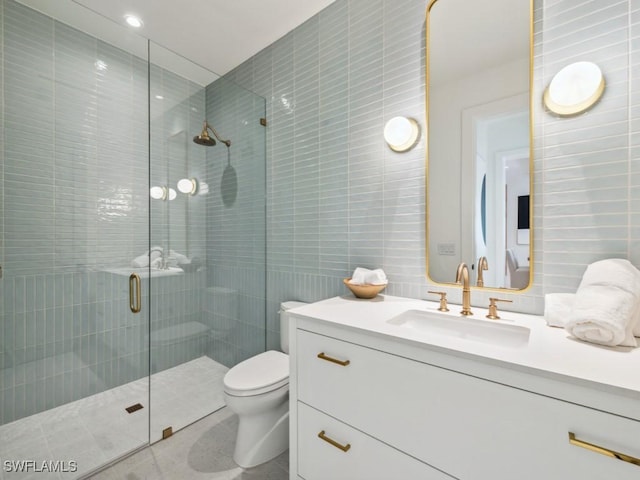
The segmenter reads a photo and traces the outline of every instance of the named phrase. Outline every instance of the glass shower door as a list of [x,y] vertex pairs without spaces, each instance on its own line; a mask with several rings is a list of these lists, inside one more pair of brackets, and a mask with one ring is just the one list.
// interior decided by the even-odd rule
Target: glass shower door
[[[1,0],[2,111],[0,259],[2,274],[0,281],[0,454],[5,472],[22,472],[21,479],[37,472],[56,471],[66,478],[76,478],[149,442],[148,365],[149,293],[144,284],[149,265],[132,270],[132,261],[149,251],[148,69],[146,41],[123,30],[117,33],[124,46],[100,40],[12,0]],[[70,1],[64,8],[81,8]]]

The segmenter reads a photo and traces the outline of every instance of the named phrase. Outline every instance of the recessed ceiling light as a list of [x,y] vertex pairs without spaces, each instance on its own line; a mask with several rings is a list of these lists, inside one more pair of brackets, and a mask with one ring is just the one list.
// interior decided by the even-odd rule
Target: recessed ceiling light
[[164,98],[163,96],[158,94],[159,95],[155,95],[155,98],[159,100],[163,100]]
[[135,28],[139,28],[142,27],[143,23],[141,19],[135,15],[127,14],[124,18],[128,25],[129,25]]

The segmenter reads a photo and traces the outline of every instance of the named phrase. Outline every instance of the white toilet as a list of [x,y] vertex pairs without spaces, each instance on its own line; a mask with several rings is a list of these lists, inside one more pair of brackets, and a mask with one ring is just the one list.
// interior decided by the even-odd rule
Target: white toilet
[[289,438],[289,359],[288,355],[289,339],[288,333],[289,317],[288,310],[305,304],[301,302],[289,301],[281,304],[280,315],[281,347],[284,353],[273,350],[256,355],[236,365],[227,372],[224,378],[224,395],[227,407],[239,416],[239,423],[235,449],[233,458],[238,465],[245,468],[256,466],[278,456],[288,448]]

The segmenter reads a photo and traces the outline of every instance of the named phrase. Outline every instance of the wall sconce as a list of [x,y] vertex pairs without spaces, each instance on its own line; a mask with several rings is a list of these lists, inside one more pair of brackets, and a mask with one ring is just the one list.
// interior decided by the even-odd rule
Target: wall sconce
[[600,69],[596,64],[591,62],[581,61],[565,66],[555,75],[546,89],[543,96],[543,102],[548,110],[560,116],[571,116],[584,112],[596,104],[603,94],[605,87],[605,80]]
[[150,196],[152,199],[159,200],[164,200],[166,199],[168,195],[168,191],[166,187],[162,186],[154,186],[150,188]]
[[384,130],[384,138],[386,142],[393,151],[400,152],[404,152],[409,150],[417,144],[420,134],[420,127],[415,119],[406,117],[398,116],[390,119],[386,124]]
[[197,191],[198,187],[198,183],[196,178],[183,178],[178,181],[177,184],[178,191],[185,194],[194,195]]
[[166,186],[154,186],[150,188],[150,198],[157,200],[169,200],[169,201],[173,200],[177,197],[177,193],[175,189],[171,188],[167,188]]

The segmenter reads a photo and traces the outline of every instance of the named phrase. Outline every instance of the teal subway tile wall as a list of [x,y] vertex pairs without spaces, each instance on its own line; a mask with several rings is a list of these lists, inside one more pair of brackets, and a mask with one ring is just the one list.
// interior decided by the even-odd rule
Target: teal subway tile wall
[[[159,182],[179,174],[171,160],[174,147],[184,141],[192,172],[207,183],[211,193],[172,206],[187,212],[183,223],[204,219],[189,235],[175,235],[173,245],[203,257],[208,270],[179,285],[169,278],[155,284],[167,304],[152,304],[159,328],[171,326],[169,313],[179,311],[183,323],[194,322],[197,310],[213,332],[210,345],[191,345],[171,354],[180,359],[189,351],[215,351],[219,361],[229,366],[265,347],[259,341],[266,289],[267,347],[279,347],[278,304],[284,300],[312,301],[347,292],[341,282],[356,266],[383,267],[391,280],[386,293],[424,299],[431,286],[425,275],[425,0],[339,0],[205,89],[157,69],[152,69],[152,83],[161,87],[157,94],[169,98],[175,90],[183,101],[169,109],[152,103],[152,154],[164,159],[161,170],[152,166],[151,179]],[[146,223],[149,211],[147,183],[135,181],[145,168],[148,155],[146,62],[8,0],[3,0],[0,43],[3,94],[2,207],[5,211],[0,256],[5,273],[2,300],[3,325],[0,358],[3,423],[32,413],[130,378],[129,362],[144,370],[144,331],[119,300],[126,292],[104,268],[124,265],[148,248],[146,230],[139,236],[119,228],[118,209],[130,204],[135,222]],[[533,104],[534,114],[534,286],[523,294],[505,294],[516,310],[541,314],[544,293],[575,290],[586,264],[603,257],[625,257],[640,266],[640,173],[638,120],[640,1],[535,1]],[[547,115],[539,100],[546,84],[561,65],[585,58],[599,63],[607,79],[607,91],[595,109],[570,119]],[[396,115],[413,116],[423,125],[423,138],[411,152],[398,155],[387,148],[381,136],[385,121]],[[231,149],[200,147],[189,142],[205,117],[232,143]],[[152,243],[167,243],[162,226],[172,212],[151,203]],[[267,98],[267,129],[254,123],[260,108],[227,79]],[[267,161],[256,153],[251,135],[266,135]],[[490,292],[474,292],[474,303],[485,306]],[[460,301],[459,290],[447,287],[452,301]],[[42,358],[59,355],[60,362],[38,363]],[[96,55],[110,68],[106,72],[94,63]],[[169,115],[175,115],[183,125],[174,130]],[[230,222],[231,212],[241,214],[241,221]],[[78,336],[66,335],[78,325]]]
[[[207,100],[207,88],[154,64],[157,49],[152,48],[149,61],[96,39],[11,0],[0,1],[0,38],[3,142],[1,167],[3,220],[0,224],[0,262],[3,272],[0,300],[0,423],[5,423],[133,381],[206,354],[229,366],[264,349],[265,254],[264,131],[258,120],[264,116],[264,100],[222,78],[209,93],[217,98]],[[130,261],[146,252],[151,244],[198,259],[207,270],[142,279],[144,315],[135,315],[128,309]],[[225,148],[208,149],[192,142],[207,115],[221,132],[233,138],[230,161],[238,176],[235,205],[220,205],[222,173],[228,164]],[[201,185],[197,196],[178,194],[174,201],[149,201],[149,184],[176,188],[177,179],[195,176]],[[236,253],[222,249],[221,262],[207,262],[208,241],[224,244]],[[212,295],[207,281],[232,287],[235,294]],[[241,215],[234,225],[230,215]]]
[[[425,20],[427,1],[339,0],[229,73],[226,77],[268,98],[267,167],[268,347],[277,346],[277,304],[286,298],[310,301],[346,293],[341,282],[356,266],[385,268],[391,282],[385,293],[425,299],[430,286],[425,276],[425,196],[424,185],[425,163]],[[640,265],[640,188],[637,101],[640,1],[599,2],[578,0],[535,2],[533,96],[534,120],[534,286],[523,294],[503,296],[513,300],[514,310],[541,314],[544,293],[575,290],[587,263],[607,257],[625,257]],[[596,108],[581,117],[566,119],[549,116],[542,108],[541,94],[555,72],[566,64],[587,58],[599,64],[608,80],[606,93]],[[396,114],[416,117],[423,126],[423,139],[409,154],[397,154],[387,149],[382,137],[384,122]],[[476,291],[473,300],[480,305],[488,304],[489,292]],[[453,301],[461,301],[458,289],[445,287]]]

